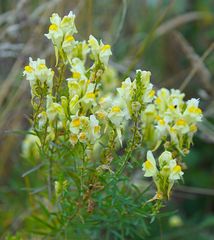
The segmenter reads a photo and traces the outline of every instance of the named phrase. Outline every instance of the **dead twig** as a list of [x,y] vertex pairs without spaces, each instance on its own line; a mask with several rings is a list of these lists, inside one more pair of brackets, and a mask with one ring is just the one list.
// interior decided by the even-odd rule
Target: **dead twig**
[[[197,60],[196,61],[192,69],[181,85],[180,88],[180,89],[182,92],[185,88],[190,82],[199,69],[204,69],[204,65],[203,63],[205,60],[214,49],[214,41],[207,49],[201,57],[196,57]],[[213,94],[213,89],[211,83],[210,83],[208,78],[203,78],[202,81],[203,81],[203,85],[206,90],[212,94]]]
[[177,186],[176,188],[175,186],[175,191],[178,191],[191,194],[197,195],[210,196],[214,196],[214,189],[201,188],[197,187],[183,186]]
[[207,17],[207,13],[201,12],[190,12],[183,14],[173,18],[167,21],[162,24],[156,29],[155,36],[158,37],[159,37],[181,26],[187,23],[194,21],[203,19]]

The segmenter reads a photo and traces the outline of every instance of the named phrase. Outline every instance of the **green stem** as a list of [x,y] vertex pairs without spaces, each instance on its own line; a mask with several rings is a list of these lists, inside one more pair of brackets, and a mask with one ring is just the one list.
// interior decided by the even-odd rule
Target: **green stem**
[[55,92],[56,96],[57,99],[60,100],[60,88],[62,84],[63,79],[65,72],[66,68],[65,70],[66,64],[65,66],[64,62],[61,64],[60,65],[59,69],[60,67],[59,75],[58,79],[57,79]]
[[81,176],[80,174],[81,178],[81,187],[80,192],[82,196],[83,194],[83,189],[84,181],[83,177],[84,173],[83,175],[84,171],[85,165],[85,148],[83,145],[83,154],[82,161],[81,172]]
[[129,145],[127,153],[124,160],[124,161],[119,169],[116,174],[117,176],[121,174],[124,170],[125,169],[131,154],[133,152],[133,148],[135,143],[135,138],[137,130],[137,119],[134,123],[134,130],[132,140],[130,146]]
[[49,162],[48,173],[48,192],[49,200],[51,200],[52,196],[52,162],[51,158],[49,158]]

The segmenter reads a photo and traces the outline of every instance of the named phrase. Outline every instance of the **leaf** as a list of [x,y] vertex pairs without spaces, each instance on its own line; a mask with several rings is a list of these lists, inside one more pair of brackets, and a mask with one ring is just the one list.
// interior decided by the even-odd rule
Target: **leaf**
[[53,230],[55,229],[55,227],[48,223],[44,220],[36,216],[32,216],[32,220],[33,219],[42,224],[43,225],[44,225],[49,228]]
[[59,54],[58,49],[55,45],[54,47],[56,60],[56,63],[55,68],[58,64]]
[[22,174],[22,177],[24,177],[35,171],[36,171],[41,168],[41,167],[45,165],[45,163],[40,163],[40,164],[31,169],[26,172]]
[[29,135],[34,135],[36,134],[31,131],[26,131],[28,130],[24,131],[26,130],[5,130],[4,133],[10,135],[14,134],[19,135],[24,135],[31,134]]
[[38,203],[41,208],[45,214],[49,217],[50,213],[49,211],[41,201],[38,201]]
[[37,188],[32,191],[31,194],[31,195],[36,194],[43,191],[47,188],[47,186],[43,186],[38,188]]
[[48,236],[46,235],[50,236],[50,233],[49,232],[37,231],[29,231],[32,233],[37,235]]
[[78,175],[71,171],[68,172],[69,175],[74,181],[78,189],[80,189],[81,184],[80,179]]
[[210,216],[208,217],[201,223],[200,227],[202,228],[213,227],[214,225],[214,216]]

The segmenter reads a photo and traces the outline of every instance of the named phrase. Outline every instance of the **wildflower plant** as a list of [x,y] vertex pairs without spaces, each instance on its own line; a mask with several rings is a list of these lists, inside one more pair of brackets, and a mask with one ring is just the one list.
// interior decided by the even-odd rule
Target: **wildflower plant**
[[[100,41],[90,34],[88,41],[80,41],[76,39],[75,15],[71,12],[67,16],[61,17],[55,13],[51,16],[49,30],[45,35],[53,44],[56,59],[55,66],[49,67],[45,60],[41,59],[34,60],[30,58],[29,65],[25,66],[24,74],[31,86],[31,101],[33,108],[31,135],[27,136],[23,143],[23,157],[28,158],[33,158],[35,166],[39,162],[41,167],[36,167],[25,175],[37,170],[46,177],[37,176],[47,187],[41,194],[39,200],[49,217],[43,217],[43,221],[48,229],[45,234],[50,236],[74,239],[87,236],[96,239],[103,234],[110,239],[117,238],[120,234],[136,240],[135,229],[141,229],[142,236],[148,232],[145,224],[146,218],[157,215],[164,202],[170,198],[174,184],[182,179],[186,165],[183,161],[183,157],[189,152],[194,134],[197,130],[197,123],[201,121],[202,115],[198,99],[184,100],[184,93],[173,89],[169,90],[164,88],[156,91],[150,81],[151,73],[147,71],[137,70],[134,78],[127,77],[119,87],[109,92],[105,81],[106,75],[115,77],[114,71],[108,65],[109,59],[112,54],[111,46]],[[141,180],[147,177],[153,180],[155,187],[155,192],[152,197],[144,191],[145,185],[134,184],[133,178],[139,169],[141,173]],[[116,79],[111,79],[115,87]]]

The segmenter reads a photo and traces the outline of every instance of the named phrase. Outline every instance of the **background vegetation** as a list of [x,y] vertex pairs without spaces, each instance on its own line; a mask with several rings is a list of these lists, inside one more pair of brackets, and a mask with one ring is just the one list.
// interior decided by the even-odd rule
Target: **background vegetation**
[[172,200],[168,203],[158,221],[149,226],[150,234],[148,239],[187,239],[191,237],[197,240],[208,240],[214,238],[214,160],[213,156],[214,140],[214,88],[213,84],[214,64],[214,2],[210,0],[176,0],[172,1],[162,0],[79,0],[74,1],[64,0],[38,1],[40,0],[0,0],[0,124],[0,233],[5,240],[6,234],[27,229],[28,225],[24,224],[25,219],[31,212],[31,195],[37,192],[29,190],[27,180],[22,177],[28,166],[21,156],[21,142],[24,136],[21,131],[28,129],[29,125],[28,117],[31,113],[29,85],[22,77],[22,68],[28,60],[28,56],[53,59],[51,45],[42,35],[47,32],[49,17],[54,11],[62,15],[72,10],[76,13],[79,32],[79,38],[87,38],[91,32],[95,36],[104,40],[112,45],[113,55],[110,64],[116,68],[121,80],[135,69],[140,68],[152,71],[152,81],[156,87],[179,88],[183,90],[188,98],[193,97],[201,98],[201,106],[204,111],[205,118],[195,139],[195,144],[191,152],[186,159],[189,170],[185,172],[185,183],[177,188],[173,195]]

